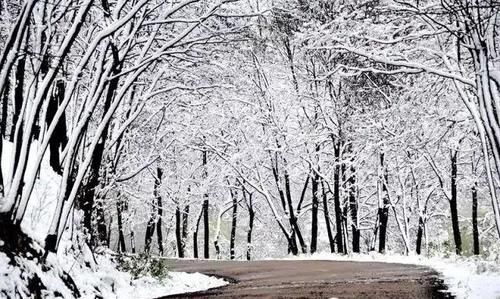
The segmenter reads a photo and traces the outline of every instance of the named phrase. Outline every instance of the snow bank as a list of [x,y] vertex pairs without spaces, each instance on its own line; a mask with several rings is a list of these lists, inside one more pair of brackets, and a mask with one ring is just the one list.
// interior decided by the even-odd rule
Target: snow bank
[[[205,290],[211,288],[223,286],[227,284],[224,280],[197,273],[169,272],[167,278],[161,281],[150,276],[133,279],[130,273],[117,270],[117,266],[108,255],[96,255],[97,264],[91,265],[88,261],[82,264],[78,257],[74,258],[68,255],[60,256],[51,255],[42,266],[36,258],[32,260],[17,256],[15,258],[16,265],[12,265],[10,258],[4,253],[0,251],[0,298],[36,298],[40,297],[49,298],[61,297],[66,298],[73,298],[78,297],[64,279],[69,276],[76,286],[81,297],[90,299],[97,298],[130,298],[139,299],[154,298],[168,295]],[[33,289],[41,293],[36,294]]]
[[458,298],[476,299],[489,299],[500,298],[500,265],[495,261],[490,261],[478,258],[454,256],[448,257],[426,257],[414,255],[407,256],[388,253],[384,255],[373,252],[369,254],[358,254],[340,255],[328,253],[321,253],[310,255],[303,255],[295,257],[288,257],[284,259],[315,260],[350,261],[361,262],[378,262],[408,264],[426,266],[434,269],[440,273],[449,291]]

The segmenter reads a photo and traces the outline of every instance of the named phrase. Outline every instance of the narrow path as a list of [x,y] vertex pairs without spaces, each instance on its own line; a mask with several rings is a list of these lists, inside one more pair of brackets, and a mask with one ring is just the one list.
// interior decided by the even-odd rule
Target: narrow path
[[169,260],[172,270],[190,272],[198,272],[225,278],[232,283],[227,286],[196,293],[168,296],[163,298],[452,298],[441,290],[445,289],[434,270],[420,266],[397,264],[357,262],[323,261],[253,261],[249,262],[235,261],[173,260]]

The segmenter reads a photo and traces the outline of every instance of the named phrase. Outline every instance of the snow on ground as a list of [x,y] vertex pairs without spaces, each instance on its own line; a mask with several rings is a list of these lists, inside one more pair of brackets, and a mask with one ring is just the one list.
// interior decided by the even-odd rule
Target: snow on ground
[[500,265],[496,259],[488,260],[479,258],[454,256],[448,257],[428,257],[413,255],[407,256],[388,253],[383,255],[373,252],[369,254],[358,254],[340,255],[328,253],[321,253],[310,255],[303,255],[295,257],[287,257],[284,259],[298,259],[325,260],[344,261],[367,262],[378,262],[408,264],[426,266],[434,269],[440,273],[449,291],[458,298],[476,299],[491,299],[500,298]]
[[82,298],[103,298],[107,299],[118,298],[130,298],[139,299],[154,298],[168,295],[205,290],[211,288],[223,286],[227,284],[224,280],[198,273],[168,272],[167,278],[160,281],[150,276],[144,276],[134,280],[130,273],[117,270],[117,266],[107,254],[95,256],[97,264],[83,263],[78,257],[74,258],[67,255],[61,256],[49,255],[45,269],[40,264],[37,260],[31,260],[24,258],[16,257],[16,266],[11,265],[6,253],[0,252],[0,298],[33,298],[38,296],[28,289],[29,280],[35,276],[39,277],[44,287],[34,287],[41,291],[41,297],[48,298],[75,298],[74,294],[61,277],[68,273],[74,281]]

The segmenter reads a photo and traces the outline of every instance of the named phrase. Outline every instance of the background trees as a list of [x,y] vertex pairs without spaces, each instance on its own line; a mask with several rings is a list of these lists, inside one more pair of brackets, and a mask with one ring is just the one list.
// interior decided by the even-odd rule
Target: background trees
[[496,101],[498,97],[497,58],[497,3],[481,6],[469,2],[356,2],[331,3],[327,1],[145,1],[124,2],[64,1],[59,4],[29,1],[4,7],[1,13],[14,22],[1,28],[2,52],[0,59],[1,129],[0,202],[2,223],[21,227],[32,217],[39,186],[45,183],[47,162],[57,186],[47,201],[52,221],[44,239],[46,249],[55,252],[63,232],[73,223],[81,223],[88,245],[94,250],[102,246],[122,252],[139,252],[182,257],[250,258],[287,253],[394,251],[419,254],[445,250],[476,254],[499,238],[493,234],[498,229]]

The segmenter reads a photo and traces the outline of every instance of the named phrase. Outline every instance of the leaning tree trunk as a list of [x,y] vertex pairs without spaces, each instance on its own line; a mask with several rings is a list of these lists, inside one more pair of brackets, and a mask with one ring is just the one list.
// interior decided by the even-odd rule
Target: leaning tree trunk
[[389,202],[388,191],[387,187],[388,175],[387,170],[384,164],[384,154],[382,151],[380,154],[380,168],[382,172],[382,177],[380,178],[381,192],[379,200],[378,216],[379,224],[379,253],[385,253],[386,247],[386,238],[388,218],[389,208]]
[[457,155],[458,151],[451,152],[451,196],[449,201],[452,224],[453,235],[455,244],[456,254],[460,255],[462,250],[462,242],[460,232],[459,222],[458,218],[457,201]]
[[290,222],[292,229],[292,235],[288,243],[292,246],[291,251],[293,255],[298,255],[298,247],[295,238],[296,236],[301,247],[302,253],[307,253],[307,246],[306,246],[299,227],[296,215],[295,215],[292,201],[290,185],[289,173],[285,170],[284,177],[286,198],[288,207]]
[[333,253],[335,252],[335,242],[332,231],[329,212],[328,200],[326,191],[323,180],[322,182],[321,180],[322,193],[323,205],[323,210],[325,219],[325,223],[329,242],[330,252]]
[[480,253],[479,234],[477,216],[478,207],[477,192],[477,182],[475,182],[472,188],[472,221],[473,243],[473,251],[474,255],[479,255]]

